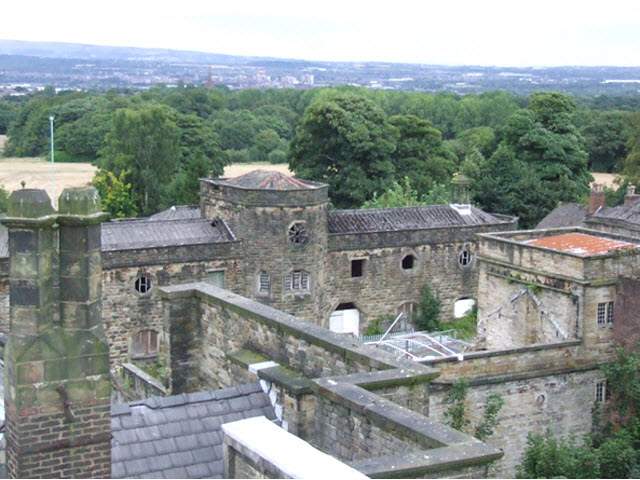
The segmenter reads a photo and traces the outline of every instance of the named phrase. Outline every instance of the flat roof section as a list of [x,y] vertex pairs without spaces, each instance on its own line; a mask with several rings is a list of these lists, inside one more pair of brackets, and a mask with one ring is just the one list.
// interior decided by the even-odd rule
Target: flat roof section
[[587,234],[574,232],[552,236],[538,238],[526,241],[525,244],[539,246],[570,253],[584,257],[608,253],[619,250],[628,249],[638,249],[639,245],[623,241],[610,239]]

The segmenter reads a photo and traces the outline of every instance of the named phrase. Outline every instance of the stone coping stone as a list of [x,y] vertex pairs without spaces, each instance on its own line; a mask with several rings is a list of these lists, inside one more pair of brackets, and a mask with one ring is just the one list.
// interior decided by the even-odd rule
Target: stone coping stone
[[440,370],[431,368],[427,369],[405,368],[399,369],[392,369],[373,372],[360,373],[331,377],[333,381],[350,383],[358,386],[370,391],[399,386],[410,386],[431,381],[440,375]]
[[125,363],[121,366],[130,374],[138,378],[145,383],[149,384],[153,388],[165,394],[168,392],[162,383],[137,366],[131,363]]
[[266,368],[258,371],[259,378],[264,379],[281,386],[289,392],[295,395],[299,395],[311,393],[313,390],[313,381],[299,375],[283,366],[278,366],[276,367]]
[[275,329],[337,354],[346,360],[352,360],[363,363],[374,370],[381,370],[397,368],[423,368],[408,360],[396,360],[392,355],[374,350],[354,339],[337,334],[314,324],[300,320],[293,316],[255,301],[203,282],[194,283],[158,288],[158,293],[161,297],[169,299],[186,298],[193,296],[210,303],[222,306],[230,310],[269,326]]
[[279,427],[264,417],[255,417],[244,420],[223,424],[221,429],[224,433],[224,443],[265,471],[267,478],[303,478],[366,479],[367,477],[355,469],[327,454],[320,451],[301,439]]
[[[552,344],[544,343],[506,349],[469,352],[463,354],[463,361],[494,357],[510,355],[520,355],[524,353],[555,349],[564,349],[572,347],[578,347],[583,344],[583,340],[572,340]],[[454,356],[442,357],[423,361],[419,364],[426,365],[449,362],[459,362],[460,360]]]
[[[501,384],[508,382],[519,381],[548,376],[580,372],[585,372],[600,369],[601,361],[599,359],[596,365],[590,364],[567,366],[532,370],[511,374],[478,377],[471,379],[467,379],[470,386],[477,386],[497,384]],[[435,385],[451,385],[455,383],[455,380],[445,380],[437,379],[432,382]]]
[[365,416],[375,425],[394,435],[399,433],[419,446],[425,448],[436,448],[453,444],[477,441],[472,437],[439,423],[383,397],[355,385],[344,382],[337,382],[331,378],[323,378],[314,381],[318,393],[336,403],[340,404]]
[[349,462],[352,467],[371,478],[423,478],[428,474],[445,471],[450,471],[467,467],[485,465],[502,457],[503,452],[479,441],[475,441],[429,450],[423,454],[410,453],[365,459]]

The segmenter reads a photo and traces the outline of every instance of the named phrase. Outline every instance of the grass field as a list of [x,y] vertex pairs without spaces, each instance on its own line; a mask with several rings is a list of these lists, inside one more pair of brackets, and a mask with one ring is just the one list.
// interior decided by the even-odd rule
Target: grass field
[[[51,162],[46,159],[38,157],[20,158],[6,158],[0,157],[0,185],[8,192],[22,188],[20,183],[24,180],[26,188],[36,188],[45,189],[50,196],[52,196],[52,169]],[[55,171],[55,187],[57,196],[66,187],[88,185],[92,180],[97,168],[88,163],[63,163],[57,162],[54,167]],[[236,164],[225,167],[224,177],[235,177],[249,172],[256,169],[262,169],[278,171],[287,174],[291,174],[286,164]],[[6,140],[6,136],[0,134],[0,152]]]
[[[12,191],[21,188],[21,181],[26,181],[26,188],[41,188],[46,190],[51,197],[52,181],[52,172],[51,163],[45,159],[36,157],[30,158],[0,158],[0,185],[8,191]],[[90,183],[97,169],[89,163],[55,163],[55,179],[56,191],[58,195],[64,187],[86,185]],[[236,177],[257,169],[272,170],[291,175],[287,164],[234,164],[225,168],[224,177]],[[593,173],[596,183],[612,186],[615,175],[606,173]],[[0,135],[0,152],[6,139],[5,135]]]

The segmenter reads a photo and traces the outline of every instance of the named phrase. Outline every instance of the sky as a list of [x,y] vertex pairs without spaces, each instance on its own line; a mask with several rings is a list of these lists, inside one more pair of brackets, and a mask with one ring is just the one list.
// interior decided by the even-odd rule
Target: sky
[[371,61],[455,65],[544,66],[579,65],[640,66],[640,0],[579,1],[559,0],[428,0],[418,1],[396,0],[294,0],[236,0],[216,1],[174,0],[170,2],[158,0],[113,0],[102,2],[87,0],[6,0],[0,9],[0,39],[68,42],[100,45],[163,48],[227,54],[332,61]]

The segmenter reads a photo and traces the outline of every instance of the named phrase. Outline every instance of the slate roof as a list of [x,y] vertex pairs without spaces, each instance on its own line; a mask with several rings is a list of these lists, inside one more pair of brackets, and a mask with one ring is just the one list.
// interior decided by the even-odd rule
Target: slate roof
[[235,239],[224,222],[204,219],[166,220],[133,219],[102,223],[102,251],[125,250],[129,249],[152,248],[229,242]]
[[321,188],[324,184],[292,177],[276,171],[259,170],[255,170],[237,177],[225,179],[212,179],[210,181],[247,189],[268,190],[301,190]]
[[182,206],[174,206],[150,216],[148,219],[153,221],[162,220],[173,220],[196,219],[201,218],[201,211],[199,205],[184,205]]
[[328,211],[328,232],[336,234],[398,231],[460,226],[485,225],[503,223],[505,220],[471,206],[469,214],[462,214],[455,208],[450,205],[434,205],[430,206],[403,207],[380,209],[342,210]]
[[604,207],[592,215],[591,216],[594,220],[600,218],[623,222],[634,225],[640,226],[640,201],[629,203],[614,207]]
[[261,389],[258,382],[216,391],[204,391],[167,397],[154,397],[140,401],[112,406],[112,478],[223,478],[222,436],[221,424],[263,415],[272,420],[276,418],[268,397]]
[[588,207],[585,205],[573,203],[562,203],[541,220],[541,221],[536,227],[536,229],[546,229],[576,226],[581,226],[584,219],[588,212]]

